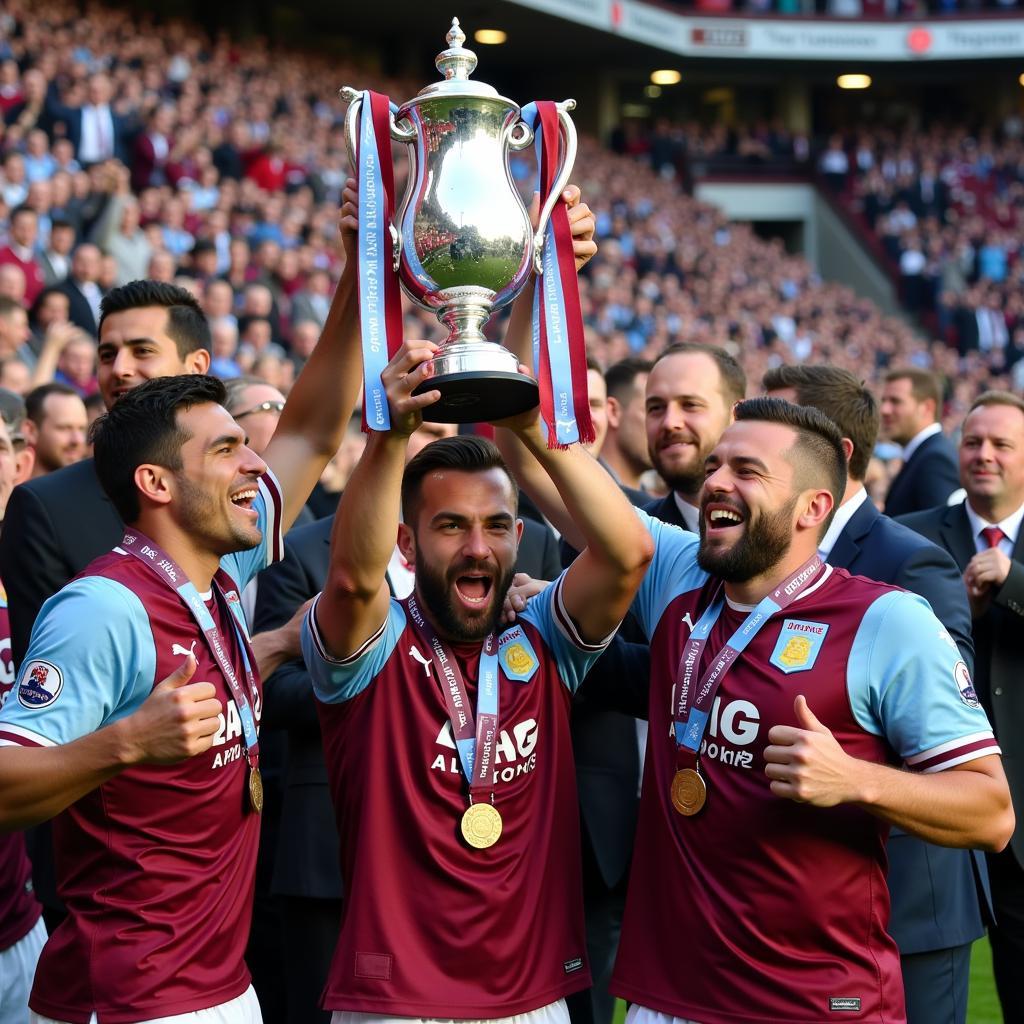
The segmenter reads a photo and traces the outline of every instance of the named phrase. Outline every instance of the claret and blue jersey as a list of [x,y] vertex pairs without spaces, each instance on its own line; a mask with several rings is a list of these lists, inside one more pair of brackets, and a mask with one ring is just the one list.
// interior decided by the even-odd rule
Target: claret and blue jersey
[[[656,556],[633,606],[651,642],[650,727],[636,848],[613,990],[647,1008],[705,1024],[826,1020],[841,1009],[843,1020],[903,1021],[902,985],[897,948],[885,930],[888,918],[884,822],[858,807],[813,808],[777,797],[770,791],[763,754],[772,725],[796,725],[794,699],[803,693],[814,713],[851,756],[919,771],[940,771],[999,750],[955,645],[922,598],[830,567],[784,611],[770,617],[720,684],[701,745],[701,768],[709,784],[707,806],[691,819],[676,813],[668,796],[676,762],[672,723],[677,667],[692,628],[720,586],[696,565],[697,537],[644,516],[656,543]],[[745,620],[751,609],[726,605],[706,644],[697,676]]]
[[[249,930],[253,874],[259,834],[258,816],[245,812],[246,769],[238,711],[203,635],[182,599],[136,558],[115,547],[43,605],[17,683],[0,712],[0,745],[49,746],[68,743],[137,711],[157,683],[177,669],[190,651],[198,659],[194,680],[213,682],[224,710],[211,750],[172,766],[139,765],[116,775],[55,819],[53,828],[59,892],[70,916],[46,943],[30,1003],[37,1013],[76,1024],[87,1024],[94,1010],[105,1024],[119,1024],[202,1009],[238,997],[250,983],[243,956]],[[216,577],[232,611],[227,622],[211,593],[207,604],[243,680],[244,668],[237,630],[246,628],[238,598],[249,580],[281,555],[281,497],[277,482],[269,472],[261,479],[255,507],[264,539],[256,548],[224,557]]]
[[[469,802],[444,700],[422,644],[401,603],[393,600],[382,628],[348,659],[332,660],[319,638],[314,604],[303,631],[303,648],[316,693],[341,844],[342,874],[346,881],[346,909],[326,991],[325,1007],[401,1016],[481,1019],[514,1015],[542,1007],[589,984],[583,926],[577,798],[568,720],[571,694],[604,646],[583,643],[561,603],[561,584],[557,581],[531,602],[517,624],[499,636],[499,730],[493,774],[493,801],[504,822],[500,840],[487,850],[472,850],[459,836],[459,822]],[[481,643],[451,646],[475,704]]]

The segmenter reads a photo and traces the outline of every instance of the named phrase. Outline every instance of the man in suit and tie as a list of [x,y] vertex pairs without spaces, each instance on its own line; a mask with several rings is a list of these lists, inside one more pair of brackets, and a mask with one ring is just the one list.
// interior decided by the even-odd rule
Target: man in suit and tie
[[[280,826],[271,890],[281,901],[284,924],[284,978],[287,995],[287,1024],[329,1024],[331,1013],[317,1009],[340,927],[343,887],[339,868],[338,839],[312,685],[299,649],[295,613],[323,588],[329,561],[334,514],[293,530],[287,535],[284,559],[262,574],[256,608],[254,647],[262,663],[281,664],[267,679],[261,729],[263,734],[287,733],[288,751]],[[548,526],[523,518],[524,529],[515,569],[540,579],[554,579],[560,571],[556,538]],[[454,435],[456,429],[440,424],[424,424],[409,440],[407,460],[438,437]],[[408,595],[413,581],[412,572],[394,559],[388,571],[389,586],[394,594]]]
[[[1024,513],[1024,401],[1008,392],[989,392],[979,397],[968,412],[962,428],[959,455],[960,479],[967,493],[964,503],[917,513],[902,522],[943,547],[953,556],[962,572],[971,608],[976,656],[974,678],[978,696],[986,710],[1003,749],[1011,795],[1017,808],[1024,809],[1024,759],[1016,748],[1024,731],[1024,693],[1020,685],[1024,654],[1024,537],[1020,528]],[[987,856],[996,921],[990,929],[996,983],[1005,1021],[1024,1021],[1024,978],[1020,972],[1024,957],[1024,831],[1018,828],[1004,852]]]
[[46,100],[46,114],[51,120],[64,122],[68,138],[74,147],[77,160],[85,167],[113,158],[127,162],[124,141],[130,126],[125,119],[114,113],[111,107],[112,85],[108,76],[100,72],[91,75],[87,83],[87,102],[79,107],[68,107],[60,101],[54,83],[50,87]]
[[[973,653],[970,615],[959,569],[946,551],[878,512],[867,495],[863,482],[879,428],[879,410],[873,395],[849,371],[829,366],[777,366],[764,375],[763,386],[768,395],[819,409],[839,426],[848,458],[848,482],[839,509],[819,545],[819,553],[830,564],[871,579],[902,587],[926,599],[970,666]],[[966,1018],[971,943],[985,933],[982,905],[988,910],[984,861],[979,853],[935,846],[894,829],[888,843],[891,908],[889,930],[899,945],[909,1024],[963,1024]]]
[[881,419],[883,432],[888,439],[903,446],[902,467],[890,486],[884,510],[887,515],[894,517],[944,504],[959,486],[955,449],[944,435],[939,421],[942,408],[942,384],[935,374],[915,368],[892,369],[886,376],[881,399]]

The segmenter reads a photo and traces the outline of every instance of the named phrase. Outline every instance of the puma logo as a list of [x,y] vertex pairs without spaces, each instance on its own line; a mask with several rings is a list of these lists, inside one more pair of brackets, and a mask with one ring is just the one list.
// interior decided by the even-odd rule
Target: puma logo
[[194,655],[194,649],[197,641],[193,640],[190,647],[186,648],[176,642],[172,646],[172,656],[176,656],[180,655],[186,657],[190,655]]
[[425,674],[429,677],[431,673],[431,661],[423,656],[416,646],[412,645],[409,650],[409,655],[413,657],[416,661],[424,667]]

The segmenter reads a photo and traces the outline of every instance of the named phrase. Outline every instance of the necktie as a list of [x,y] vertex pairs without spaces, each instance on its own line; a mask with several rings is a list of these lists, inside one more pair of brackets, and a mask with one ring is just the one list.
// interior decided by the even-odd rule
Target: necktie
[[997,526],[989,526],[984,528],[980,531],[989,549],[998,547],[1001,540],[1006,536],[1003,530]]

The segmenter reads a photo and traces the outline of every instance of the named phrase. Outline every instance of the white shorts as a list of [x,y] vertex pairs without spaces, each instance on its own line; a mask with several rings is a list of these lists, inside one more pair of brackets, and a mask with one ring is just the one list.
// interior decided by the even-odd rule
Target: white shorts
[[28,1000],[39,956],[47,938],[47,933],[41,916],[33,928],[21,939],[0,953],[0,1024],[28,1024],[29,1018]]
[[629,1008],[626,1018],[626,1024],[697,1024],[699,1023],[688,1019],[677,1018],[633,1004]]
[[[193,1012],[141,1021],[137,1024],[263,1024],[259,1003],[252,985],[237,998],[213,1007]],[[65,1024],[33,1013],[29,1017],[29,1024]],[[97,1015],[94,1011],[90,1019],[90,1024],[99,1024]]]
[[[504,1018],[491,1018],[479,1021],[457,1020],[457,1024],[569,1024],[569,1016],[564,999],[532,1011]],[[352,1011],[334,1010],[330,1024],[407,1024],[411,1021],[419,1021],[419,1024],[453,1024],[452,1019],[434,1019],[397,1017]]]

